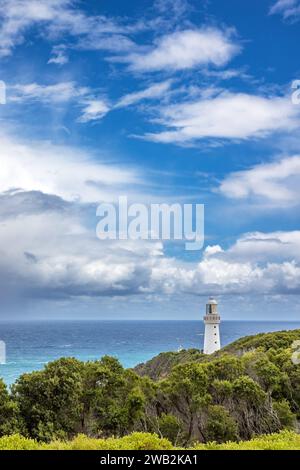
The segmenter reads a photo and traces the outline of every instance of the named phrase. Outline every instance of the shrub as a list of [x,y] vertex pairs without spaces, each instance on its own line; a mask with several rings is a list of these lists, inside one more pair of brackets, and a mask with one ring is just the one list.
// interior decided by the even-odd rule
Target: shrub
[[0,450],[38,450],[40,447],[38,443],[35,440],[26,438],[18,434],[13,434],[15,435],[6,436],[2,436],[0,439]]
[[300,450],[300,435],[294,432],[284,430],[279,433],[277,433],[263,436],[251,439],[251,440],[237,443],[233,442],[230,442],[222,444],[213,443],[203,444],[199,444],[195,445],[193,449],[198,450]]
[[[156,434],[142,433],[134,433],[122,438],[94,439],[83,435],[79,435],[72,440],[66,442],[57,440],[49,443],[39,443],[35,440],[23,437],[18,434],[0,437],[0,450],[172,450],[176,449],[166,438],[161,439]],[[300,450],[300,435],[294,432],[286,430],[276,434],[266,435],[238,443],[234,442],[229,442],[221,444],[214,442],[206,444],[196,444],[191,450]]]

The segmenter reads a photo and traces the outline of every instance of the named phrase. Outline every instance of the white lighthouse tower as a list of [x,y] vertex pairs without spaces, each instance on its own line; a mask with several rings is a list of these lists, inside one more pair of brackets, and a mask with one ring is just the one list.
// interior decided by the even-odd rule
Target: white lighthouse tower
[[217,302],[214,298],[210,297],[208,302],[206,305],[206,314],[204,317],[205,328],[204,345],[204,354],[211,354],[220,349],[220,333],[219,331],[220,317],[218,313]]

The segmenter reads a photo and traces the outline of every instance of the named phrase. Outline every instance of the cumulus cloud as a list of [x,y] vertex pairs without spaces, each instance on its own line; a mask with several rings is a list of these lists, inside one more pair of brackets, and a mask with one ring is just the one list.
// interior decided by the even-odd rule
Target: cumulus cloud
[[297,231],[280,231],[268,233],[260,232],[253,232],[240,236],[237,240],[227,251],[219,250],[215,253],[216,257],[221,259],[224,258],[236,261],[238,260],[242,262],[249,261],[262,264],[270,262],[272,263],[295,262],[300,263],[300,232],[296,230]]
[[179,263],[178,260],[162,259],[153,268],[151,277],[152,289],[161,289],[166,293],[183,292],[193,294],[205,295],[209,292],[220,294],[300,294],[300,231],[295,232],[251,233],[241,236],[228,250],[224,250],[219,246],[212,246],[206,249],[202,260],[196,265],[190,266],[186,263]]
[[167,70],[174,71],[210,65],[219,67],[224,65],[235,55],[240,51],[240,47],[232,39],[230,33],[214,28],[204,28],[200,29],[190,29],[174,32],[161,37],[156,42],[148,51],[136,52],[113,60],[117,61],[128,62],[130,69],[134,71],[149,72]]
[[53,211],[62,215],[67,210],[72,211],[72,203],[66,201],[59,197],[60,196],[46,194],[40,191],[25,191],[13,189],[0,193],[0,218],[5,219],[7,224],[11,218],[15,218],[21,215],[28,215],[46,213]]
[[162,106],[159,111],[158,123],[170,129],[165,131],[154,133],[148,133],[145,137],[153,141],[165,143],[176,143],[181,144],[188,143],[205,138],[238,139],[261,138],[275,132],[295,130],[299,124],[300,120],[299,111],[290,101],[287,97],[271,96],[267,97],[240,93],[222,92],[216,96],[212,96],[207,99],[198,99],[191,101],[186,101],[178,104]]
[[101,241],[96,238],[95,230],[85,223],[86,217],[81,204],[113,199],[119,187],[130,187],[140,179],[136,173],[98,162],[82,151],[46,143],[19,143],[14,139],[1,136],[2,168],[0,179],[0,196],[1,208],[0,255],[1,295],[15,297],[63,298],[109,296],[156,295],[167,294],[207,295],[208,291],[217,294],[289,294],[300,293],[300,231],[289,232],[285,231],[268,233],[256,232],[240,236],[234,244],[226,249],[219,245],[207,247],[197,264],[166,256],[161,241]]
[[[68,298],[82,296],[98,296],[131,295],[139,293],[143,287],[148,285],[152,260],[161,255],[161,243],[157,242],[101,242],[96,238],[95,231],[87,228],[83,222],[84,218],[68,205],[62,201],[54,203],[52,196],[31,192],[30,196],[24,193],[12,193],[2,200],[2,225],[0,235],[0,271],[3,281],[0,288],[3,294],[48,298],[57,297]],[[3,211],[4,204],[10,205],[10,210]],[[47,200],[47,209],[43,206]],[[44,202],[41,206],[41,197]]]
[[299,204],[300,172],[300,156],[297,155],[284,157],[277,161],[270,163],[259,164],[248,170],[231,173],[222,182],[219,189],[224,195],[231,198],[240,199],[252,197],[258,197],[277,205],[282,206],[286,205],[291,206]]
[[163,245],[160,241],[98,240],[93,229],[86,225],[84,214],[76,208],[79,204],[67,202],[60,198],[37,191],[12,191],[1,194],[0,271],[2,281],[0,286],[1,296],[43,298],[59,298],[121,296],[174,295],[180,293],[190,295],[207,295],[208,291],[217,294],[288,294],[300,293],[300,231],[267,233],[257,232],[243,235],[232,246],[225,250],[220,245],[207,247],[199,263],[186,262],[165,256]]
[[15,137],[0,134],[1,153],[0,193],[14,189],[20,189],[24,191],[36,191],[59,196],[68,201],[77,200],[84,202],[97,202],[103,200],[112,199],[113,191],[124,189],[124,185],[131,185],[139,181],[139,177],[135,172],[116,165],[111,165],[103,163],[87,153],[76,148],[56,145],[45,142],[25,143],[17,141]]

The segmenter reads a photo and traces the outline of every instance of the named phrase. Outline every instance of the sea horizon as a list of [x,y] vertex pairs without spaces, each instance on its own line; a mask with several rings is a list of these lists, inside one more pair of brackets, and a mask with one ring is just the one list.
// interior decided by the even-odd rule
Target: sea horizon
[[[99,323],[104,322],[118,323],[127,322],[139,322],[143,323],[162,322],[168,323],[171,322],[201,322],[201,317],[199,321],[199,319],[138,319],[95,319],[91,318],[85,319],[69,319],[65,318],[61,319],[50,319],[11,319],[7,320],[3,319],[0,320],[0,324],[11,323],[28,323],[32,322],[41,323],[52,323],[67,322],[71,323],[78,322],[95,322]],[[231,322],[248,323],[267,323],[265,324],[295,323],[300,324],[300,320],[251,320],[245,319],[241,320],[233,319],[222,319],[221,323]]]

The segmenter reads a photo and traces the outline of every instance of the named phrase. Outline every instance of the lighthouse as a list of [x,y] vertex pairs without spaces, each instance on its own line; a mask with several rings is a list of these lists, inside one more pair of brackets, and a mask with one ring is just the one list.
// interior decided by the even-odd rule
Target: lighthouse
[[204,354],[211,354],[220,349],[220,331],[219,333],[220,316],[218,313],[218,303],[214,298],[210,297],[206,306],[206,313],[204,317],[205,330],[204,341]]

